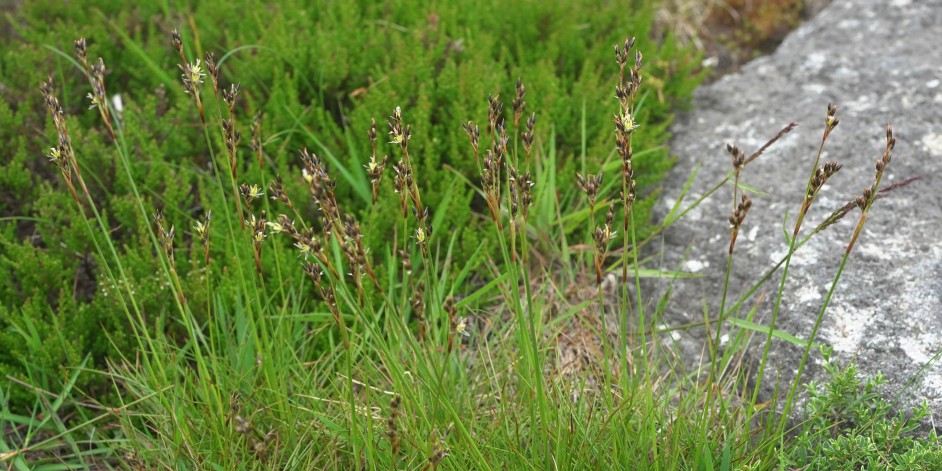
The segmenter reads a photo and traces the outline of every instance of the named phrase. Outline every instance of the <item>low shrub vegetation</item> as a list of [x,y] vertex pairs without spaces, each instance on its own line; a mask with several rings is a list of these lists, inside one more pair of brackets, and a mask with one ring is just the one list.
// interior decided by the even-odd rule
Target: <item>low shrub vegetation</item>
[[[227,109],[221,98],[205,97],[205,109],[194,120],[192,100],[180,81],[180,56],[170,45],[170,32],[178,26],[189,62],[207,72],[206,52],[213,52],[219,69],[218,90],[240,84],[233,121],[242,138],[237,146],[236,181],[266,188],[276,175],[292,175],[299,166],[296,150],[307,147],[334,167],[337,201],[362,222],[364,244],[377,250],[393,237],[398,198],[388,177],[374,202],[372,185],[362,167],[372,150],[364,135],[373,120],[403,105],[416,132],[410,145],[419,167],[415,176],[443,229],[460,228],[452,256],[465,260],[478,250],[497,255],[481,225],[485,204],[467,182],[477,177],[461,122],[484,120],[488,95],[514,95],[517,78],[526,78],[530,111],[540,111],[540,145],[557,152],[559,185],[570,186],[583,166],[596,166],[608,155],[609,45],[619,41],[625,29],[637,32],[641,46],[656,50],[647,37],[654,6],[639,1],[628,11],[602,3],[534,2],[524,5],[407,2],[395,7],[371,2],[283,2],[276,8],[260,2],[204,2],[182,11],[160,2],[96,2],[24,2],[6,25],[12,47],[3,48],[0,125],[9,158],[3,161],[0,212],[9,217],[3,225],[4,266],[11,274],[0,283],[5,312],[0,317],[0,372],[55,391],[69,376],[68,369],[88,356],[92,366],[104,366],[104,361],[136,347],[113,291],[133,285],[136,301],[152,328],[180,330],[168,320],[167,287],[150,246],[150,217],[141,216],[139,202],[151,213],[160,210],[189,242],[192,222],[221,202],[208,169],[225,146],[220,140],[218,108]],[[104,262],[55,166],[41,159],[56,142],[56,134],[36,86],[52,74],[88,189],[104,219],[126,272],[113,285],[103,274]],[[637,159],[649,189],[670,165],[664,144],[672,107],[684,102],[698,79],[690,74],[694,62],[671,42],[660,44],[642,117],[650,123],[637,137],[647,151]],[[123,151],[135,164],[125,173],[113,137],[86,96],[91,90],[85,70],[71,50],[72,40],[85,36],[89,67],[104,59],[105,104],[122,136]],[[206,304],[215,295],[236,299],[240,288],[225,283],[214,294],[191,282],[187,287],[191,303]],[[294,196],[305,215],[315,210],[302,180],[284,178],[284,193]],[[228,265],[204,267],[179,256],[177,271],[192,281]],[[654,197],[639,200],[639,217],[647,218]],[[303,274],[281,271],[283,283],[299,283]],[[584,231],[578,220],[570,219],[564,230]],[[92,376],[80,375],[78,383],[87,388]],[[219,238],[212,250],[229,253]],[[381,140],[378,159],[389,153]],[[379,276],[385,276],[385,263],[378,263]]]

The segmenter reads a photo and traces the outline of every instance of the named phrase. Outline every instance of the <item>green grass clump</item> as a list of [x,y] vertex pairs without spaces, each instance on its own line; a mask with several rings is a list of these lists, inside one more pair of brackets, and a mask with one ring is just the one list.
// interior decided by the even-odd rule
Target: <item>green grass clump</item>
[[[94,45],[79,38],[70,54],[50,44],[59,72],[43,80],[31,104],[46,111],[35,143],[52,161],[39,166],[24,153],[11,168],[11,183],[41,196],[6,231],[34,231],[8,259],[12,270],[30,269],[5,286],[4,301],[16,304],[3,340],[15,348],[9,380],[0,391],[0,461],[13,468],[108,467],[183,469],[767,469],[809,456],[801,451],[821,435],[812,417],[806,443],[792,442],[786,428],[821,321],[874,201],[895,186],[879,188],[895,142],[891,126],[872,184],[812,230],[800,231],[808,210],[840,165],[815,158],[785,257],[737,298],[728,295],[737,237],[753,204],[740,185],[741,173],[795,125],[789,125],[751,155],[731,144],[732,170],[699,199],[685,204],[686,189],[663,221],[648,225],[653,183],[667,163],[661,147],[668,100],[659,98],[671,81],[690,85],[695,77],[667,74],[640,51],[645,41],[619,40],[605,70],[590,69],[591,46],[576,52],[570,45],[597,43],[568,29],[583,15],[614,14],[606,4],[586,13],[561,3],[531,9],[556,8],[571,16],[554,24],[555,14],[510,30],[488,16],[443,9],[433,17],[417,5],[408,16],[370,4],[326,4],[314,14],[325,28],[346,26],[317,57],[343,62],[312,80],[289,57],[306,46],[232,49],[259,52],[240,66],[235,55],[199,53],[217,25],[165,32],[169,59],[149,59],[150,35],[126,36],[134,27],[110,26],[158,85],[152,93],[127,93],[120,104],[111,97],[128,83],[147,78],[93,57]],[[705,328],[704,361],[691,368],[662,327],[670,295],[654,303],[642,289],[642,277],[661,278],[670,283],[689,274],[651,269],[644,247],[691,210],[731,183],[734,203],[724,289],[692,329]],[[862,213],[807,340],[775,329],[791,257],[811,238],[856,208]],[[762,398],[743,365],[754,333],[765,339],[759,380],[774,337],[805,347],[796,378],[782,397]],[[387,74],[364,90],[305,96],[304,87],[331,83],[363,58],[346,49],[351,24],[384,35],[381,52],[364,49],[370,74]],[[256,23],[262,38],[274,25],[292,25],[306,14],[278,15],[279,8],[234,10],[217,5],[236,24]],[[609,83],[595,111],[583,97],[557,115],[554,100],[591,88],[568,88],[589,73]],[[758,323],[756,293],[782,268],[782,279],[769,325]],[[459,47],[451,25],[461,25],[470,17],[509,37],[500,42],[469,27]],[[485,58],[502,66],[466,85],[477,97],[451,89],[488,67]],[[828,105],[821,150],[839,122],[836,106]],[[524,38],[562,42],[532,56]],[[68,277],[77,252],[90,275]],[[24,358],[49,343],[51,352],[34,365]],[[265,66],[264,52],[278,51],[277,75]],[[828,443],[837,456],[863,440]],[[443,71],[462,68],[463,56],[478,67],[445,78]],[[14,121],[39,114],[22,107],[6,117]],[[501,98],[479,83],[511,87]],[[432,45],[451,37],[448,57]],[[82,308],[89,318],[64,326]],[[93,287],[66,283],[93,278]],[[378,45],[369,34],[359,46]],[[476,40],[487,54],[471,53]]]
[[[384,5],[372,2],[243,2],[203,1],[186,10],[162,2],[24,2],[8,18],[5,34],[11,46],[0,51],[0,73],[4,78],[0,130],[11,158],[2,163],[0,198],[4,268],[11,274],[0,283],[0,374],[26,379],[54,390],[70,377],[66,369],[89,355],[93,366],[136,349],[119,304],[102,268],[120,257],[126,272],[118,281],[132,287],[150,328],[181,335],[182,329],[169,318],[168,284],[155,269],[154,249],[149,246],[150,217],[142,216],[131,183],[137,185],[144,207],[161,211],[189,245],[191,221],[202,217],[202,209],[220,205],[223,195],[208,189],[206,171],[214,157],[205,145],[204,133],[179,82],[178,58],[170,48],[169,31],[179,27],[191,61],[213,50],[221,67],[220,87],[241,83],[237,123],[243,134],[237,181],[267,187],[273,175],[288,175],[298,168],[297,150],[306,147],[323,156],[337,172],[337,200],[361,220],[367,247],[409,237],[394,230],[398,200],[390,183],[384,183],[374,208],[369,180],[362,170],[370,151],[364,134],[372,119],[403,105],[416,132],[411,147],[420,166],[415,176],[442,227],[479,227],[484,203],[465,182],[478,179],[460,122],[483,120],[487,95],[512,96],[517,78],[526,77],[531,111],[539,111],[540,142],[556,149],[560,187],[572,183],[577,167],[597,165],[609,158],[610,48],[625,30],[637,31],[640,45],[659,57],[649,64],[649,85],[640,114],[649,125],[638,132],[637,141],[648,150],[637,158],[641,188],[651,188],[671,164],[663,145],[672,107],[683,102],[699,79],[689,74],[694,62],[670,40],[658,45],[646,40],[655,7],[648,1],[626,6],[600,2],[447,2],[433,5],[415,1]],[[56,140],[38,93],[27,93],[51,73],[59,91],[86,182],[115,243],[115,253],[100,255],[54,169],[40,158]],[[107,130],[88,107],[86,77],[66,46],[79,37],[87,37],[89,60],[104,58],[109,97],[119,94],[124,110],[115,113],[132,167],[123,171]],[[221,274],[202,271],[195,256],[179,257],[177,271],[188,280],[190,302],[210,306],[214,296],[235,297],[228,285],[204,292],[205,280]],[[480,248],[487,231],[473,229],[460,232],[452,250],[454,259],[469,259],[477,250],[494,253],[494,243]],[[285,178],[285,192],[302,202],[300,212],[315,211],[300,180]],[[251,143],[251,120],[260,115],[261,166]],[[646,191],[637,206],[642,221],[655,199]],[[285,285],[299,284],[302,275],[292,270],[278,271]],[[584,231],[578,220],[569,220],[563,230]],[[230,254],[231,248],[216,242],[213,250]],[[384,264],[379,263],[377,276],[389,276]],[[77,380],[83,387],[93,378],[86,375]],[[377,263],[385,255],[374,250]]]

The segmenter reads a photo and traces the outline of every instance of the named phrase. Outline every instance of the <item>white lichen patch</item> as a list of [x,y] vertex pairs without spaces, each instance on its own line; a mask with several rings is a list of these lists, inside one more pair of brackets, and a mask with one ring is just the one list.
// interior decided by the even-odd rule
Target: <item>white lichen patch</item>
[[922,333],[916,336],[902,336],[898,337],[898,342],[899,346],[906,354],[909,358],[918,363],[925,363],[934,356],[935,352],[931,347],[939,345],[938,336],[931,333]]
[[938,352],[941,338],[938,332],[937,311],[932,307],[940,305],[940,294],[936,286],[925,282],[931,283],[940,266],[938,262],[928,261],[897,270],[890,276],[903,277],[907,282],[898,307],[897,324],[901,334],[896,337],[898,345],[910,359],[918,363],[923,363],[929,360]]
[[886,247],[893,246],[881,241],[880,243],[866,243],[860,245],[859,250],[864,256],[883,261],[889,261],[897,258],[899,254],[895,253],[897,251],[892,251],[886,250]]
[[705,268],[708,268],[710,265],[709,261],[689,260],[683,264],[683,271],[692,273],[696,273],[700,271]]
[[924,148],[929,154],[935,157],[939,157],[942,156],[942,134],[936,133],[931,133],[924,136],[921,141]]
[[677,201],[676,199],[668,197],[663,198],[663,207],[668,211],[672,209],[676,203]]
[[822,295],[819,291],[813,284],[809,283],[804,285],[799,288],[795,294],[800,302],[803,304],[807,304],[821,299]]
[[[792,255],[791,264],[793,266],[812,266],[817,264],[819,259],[819,255],[818,251],[811,247],[806,246],[796,252]],[[788,247],[786,246],[775,251],[771,252],[769,256],[770,260],[776,263],[783,259],[788,253]]]
[[747,235],[747,240],[753,243],[756,239],[757,235],[759,231],[759,226],[757,225],[752,227]]
[[[846,102],[844,106],[848,107],[850,109],[861,110],[861,111],[865,110],[870,109],[874,106],[875,102],[871,96],[867,95],[860,95],[855,99],[851,101]],[[851,70],[844,73],[851,74],[855,74]]]
[[857,353],[872,321],[871,313],[855,309],[847,309],[839,305],[831,305],[826,314],[832,321],[825,326],[823,333],[826,340],[833,348],[837,352],[852,355]]
[[826,86],[822,84],[805,84],[803,87],[806,92],[810,95],[820,95],[824,94],[827,90]]
[[930,398],[937,398],[942,397],[942,374],[938,373],[938,366],[935,372],[931,372],[927,374],[923,381],[922,386],[923,395],[924,395]]
[[801,68],[808,72],[816,72],[822,69],[828,61],[827,55],[823,53],[817,52],[813,52],[805,55],[805,61]]
[[[666,333],[664,337],[673,341],[679,341],[682,337],[681,333],[677,330],[671,330]],[[669,326],[665,324],[660,324],[655,327],[656,331],[657,330],[663,331],[669,329]]]

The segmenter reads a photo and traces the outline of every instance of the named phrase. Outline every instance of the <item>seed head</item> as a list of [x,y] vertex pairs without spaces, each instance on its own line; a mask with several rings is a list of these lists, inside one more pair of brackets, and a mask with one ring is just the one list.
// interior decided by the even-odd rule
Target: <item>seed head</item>
[[82,64],[83,68],[88,69],[87,58],[86,40],[83,36],[74,42],[74,46],[77,56]]
[[369,130],[368,131],[368,138],[373,145],[375,145],[375,141],[377,140],[377,134],[376,123],[375,119],[371,119],[371,126]]
[[63,155],[59,148],[55,147],[50,148],[50,152],[47,156],[49,160],[59,165],[63,165],[64,161]]
[[630,134],[640,126],[629,111],[626,111],[622,114],[615,114],[614,123],[615,123],[617,132],[621,134]]
[[391,138],[390,144],[398,144],[403,150],[407,149],[409,140],[411,137],[411,125],[403,125],[401,108],[397,106],[392,114],[387,121],[387,124],[390,130],[389,134]]
[[731,156],[734,169],[741,169],[745,166],[746,158],[744,152],[736,145],[732,143],[727,143],[726,148],[728,152]]
[[526,125],[526,130],[522,133],[521,138],[524,145],[525,151],[528,155],[530,154],[533,141],[534,137],[534,132],[533,132],[536,120],[536,114],[532,113],[528,119]]
[[744,191],[741,197],[741,201],[737,207],[729,217],[729,221],[731,225],[731,228],[738,229],[741,227],[748,212],[751,207],[751,200]]
[[182,57],[183,53],[183,45],[181,35],[177,29],[173,29],[171,33],[171,38],[172,46]]
[[299,241],[294,244],[299,251],[299,256],[304,258],[307,261],[308,257],[314,253],[314,249],[310,244],[305,241]]
[[185,83],[189,83],[192,88],[198,88],[198,85],[203,84],[203,79],[206,75],[202,67],[200,59],[196,59],[195,63],[188,64],[184,67],[182,76]]
[[239,93],[241,88],[241,84],[235,83],[236,84],[231,84],[229,89],[223,89],[223,98],[227,105],[231,113],[234,108],[236,99]]
[[242,195],[247,199],[251,201],[259,198],[265,195],[264,194],[258,184],[253,184],[249,186],[245,184],[241,184],[240,188]]
[[447,350],[449,354],[454,349],[454,340],[455,334],[460,334],[466,330],[464,326],[460,331],[458,327],[459,323],[459,320],[457,315],[458,309],[452,296],[448,296],[445,301],[443,308],[448,317],[451,329],[448,333],[447,342]]
[[205,216],[203,221],[197,221],[195,226],[193,228],[197,234],[201,241],[206,242],[209,236],[209,231],[211,216],[211,211],[208,211]]
[[267,227],[271,232],[272,233],[280,233],[284,231],[284,226],[277,222],[271,221],[269,221],[265,223]]
[[[411,307],[418,324],[418,340],[423,342],[426,338],[425,307],[424,298],[424,282],[419,281],[414,287],[410,302]],[[400,256],[402,257],[404,268],[407,274],[411,275],[411,263],[408,254],[404,251],[400,251]]]
[[635,42],[635,38],[626,38],[623,45],[614,45],[615,53],[615,59],[620,68],[623,69],[627,65],[630,55],[629,57],[630,52],[633,47]]
[[218,93],[218,89],[219,69],[215,59],[215,54],[211,51],[207,51],[205,55],[205,62],[207,70],[212,82],[213,86],[214,92]]
[[512,101],[512,105],[514,116],[514,123],[515,129],[518,128],[520,120],[526,107],[526,103],[524,100],[526,93],[525,87],[521,79],[518,78],[516,85],[516,92],[514,100]]
[[390,415],[387,421],[387,431],[386,433],[391,445],[393,457],[398,457],[401,445],[401,438],[399,435],[397,420],[400,413],[401,397],[397,395],[390,401]]
[[490,128],[492,132],[496,129],[498,124],[502,121],[503,105],[499,99],[499,95],[488,96],[488,117]]
[[840,118],[836,115],[838,108],[838,106],[834,104],[828,104],[826,119],[826,129],[829,131],[834,129],[840,123]]
[[582,192],[585,193],[589,201],[590,209],[594,207],[599,189],[600,190],[602,182],[602,172],[594,176],[589,173],[586,177],[579,173],[578,172],[576,176],[577,180],[577,185]]
[[420,227],[416,229],[414,239],[415,237],[416,242],[421,245],[426,243],[427,241],[427,234],[424,228]]
[[457,324],[455,330],[457,334],[467,337],[470,337],[470,332],[468,329],[467,321],[466,317],[463,316],[458,318]]
[[175,228],[172,224],[168,231],[164,225],[164,218],[161,212],[159,211],[153,215],[153,220],[157,229],[157,236],[158,242],[170,262],[171,268],[172,270],[175,266],[173,240],[175,236]]
[[828,161],[817,169],[810,183],[808,190],[807,197],[809,200],[814,198],[830,177],[842,168],[842,165],[834,161]]
[[729,216],[729,221],[731,225],[731,230],[730,243],[728,251],[730,257],[733,253],[738,234],[749,210],[751,206],[751,201],[744,191],[741,200],[739,204]]
[[600,285],[602,280],[602,273],[604,266],[604,262],[608,252],[609,242],[616,237],[616,232],[612,230],[612,225],[614,217],[614,209],[615,203],[612,202],[607,213],[605,223],[596,226],[593,239],[595,244],[594,251],[594,261],[597,278],[597,284]]
[[471,121],[468,122],[462,125],[462,126],[468,137],[471,143],[473,149],[476,154],[479,148],[478,145],[479,144],[480,130],[478,126]]

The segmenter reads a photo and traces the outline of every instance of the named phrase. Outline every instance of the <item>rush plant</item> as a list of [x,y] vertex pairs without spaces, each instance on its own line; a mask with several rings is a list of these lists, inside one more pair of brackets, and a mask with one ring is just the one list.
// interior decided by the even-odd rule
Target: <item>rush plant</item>
[[[578,134],[540,111],[551,90],[529,84],[522,69],[507,109],[497,89],[477,96],[481,110],[465,109],[439,137],[456,134],[469,143],[437,158],[427,96],[403,85],[413,99],[385,108],[358,107],[349,127],[321,141],[300,115],[247,112],[260,89],[236,82],[221,54],[195,53],[196,31],[167,31],[167,52],[179,59],[178,75],[163,91],[182,109],[168,126],[189,129],[190,162],[155,143],[174,134],[147,119],[160,103],[116,105],[104,58],[88,65],[89,43],[80,38],[70,59],[89,85],[88,103],[98,110],[95,126],[76,126],[63,103],[68,92],[50,77],[38,88],[49,117],[50,159],[76,228],[91,245],[113,309],[124,318],[102,327],[114,350],[95,368],[83,356],[57,394],[22,379],[35,405],[13,409],[9,387],[0,390],[4,429],[0,459],[16,468],[57,463],[179,469],[551,469],[630,468],[764,469],[806,458],[800,450],[820,442],[820,418],[837,399],[819,400],[809,425],[812,434],[792,443],[786,428],[821,321],[875,200],[897,187],[879,187],[896,141],[890,126],[872,184],[811,231],[800,232],[809,207],[840,165],[815,158],[786,256],[737,298],[727,297],[738,235],[758,207],[740,188],[740,173],[794,127],[792,123],[751,154],[730,143],[731,171],[699,199],[685,205],[682,197],[663,221],[649,227],[644,203],[655,193],[641,182],[654,180],[665,162],[643,162],[664,153],[644,146],[661,124],[644,120],[656,114],[656,67],[649,68],[634,38],[619,40],[607,62],[615,90],[605,102],[606,143],[581,146],[606,150],[599,159],[564,159],[567,144],[597,135],[583,115]],[[675,280],[688,274],[648,269],[644,248],[684,215],[729,184],[732,188],[728,259],[719,306],[691,329],[702,329],[710,362],[690,372],[660,327],[667,302],[653,303],[643,290],[642,278]],[[759,373],[761,382],[772,337],[786,337],[775,325],[792,255],[810,239],[856,208],[862,212],[809,339],[790,338],[806,350],[781,407],[763,407],[741,363],[756,330],[766,339]],[[113,157],[114,181],[129,193],[120,204],[98,197],[118,190],[82,180],[82,171],[100,150]],[[755,295],[781,269],[782,280],[769,326],[757,326]],[[80,375],[92,375],[108,387],[107,395],[75,389]],[[26,320],[16,320],[13,331],[36,344],[43,334]],[[827,443],[836,458],[865,441],[855,437]],[[836,106],[828,105],[821,148],[839,122]],[[435,50],[447,55],[464,46],[452,42]],[[438,44],[433,33],[422,29],[429,47]],[[148,172],[164,164],[162,179]],[[386,114],[384,133],[375,118]]]

